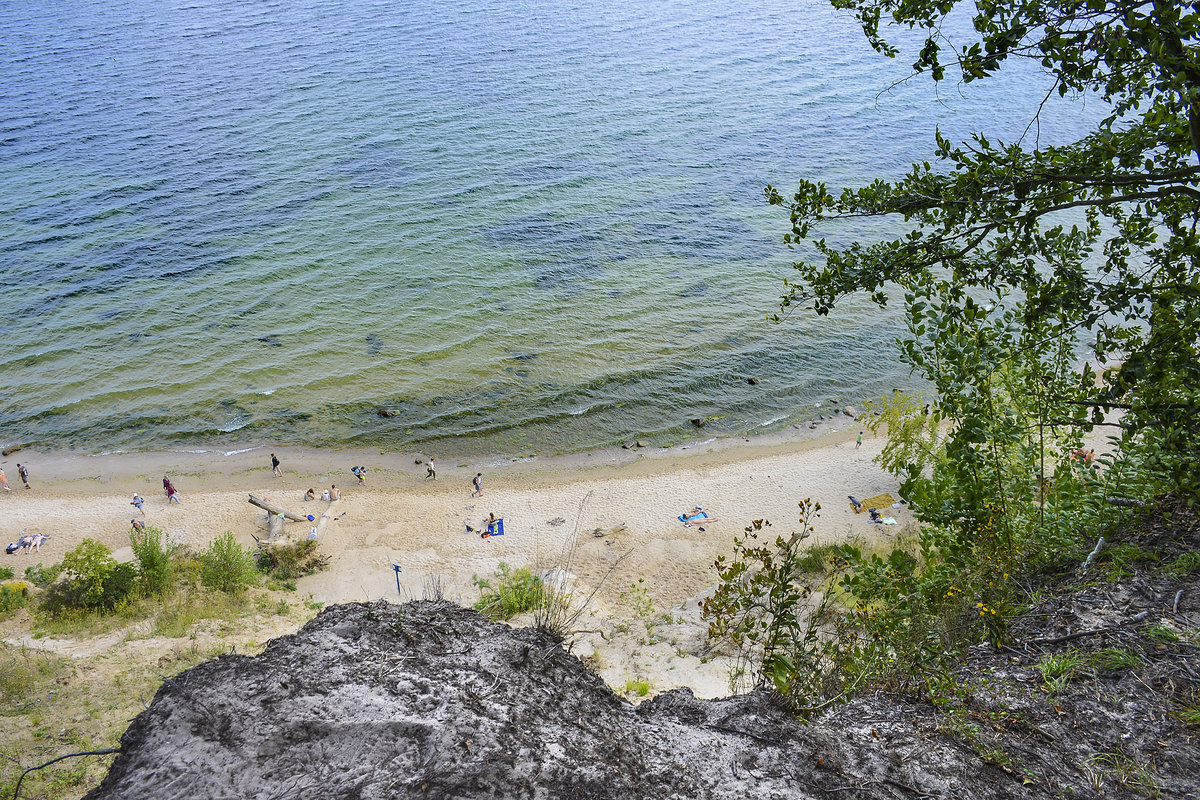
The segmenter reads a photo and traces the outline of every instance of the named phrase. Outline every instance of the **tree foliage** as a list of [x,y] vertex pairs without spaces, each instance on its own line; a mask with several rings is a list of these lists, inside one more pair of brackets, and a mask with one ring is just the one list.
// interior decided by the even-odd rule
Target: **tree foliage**
[[[780,305],[829,314],[845,296],[865,291],[880,307],[902,298],[908,332],[899,343],[902,357],[934,391],[929,403],[898,393],[873,405],[868,424],[889,436],[878,462],[897,476],[921,523],[916,545],[874,555],[849,545],[838,548],[838,608],[815,630],[791,543],[737,539],[732,563],[718,562],[721,585],[708,605],[711,632],[757,648],[763,678],[800,707],[837,698],[839,686],[922,686],[967,643],[1006,640],[1008,618],[1027,602],[1039,574],[1084,557],[1098,536],[1121,521],[1109,496],[1147,500],[1168,492],[1191,504],[1200,500],[1200,270],[1196,229],[1200,221],[1200,13],[1195,5],[1152,0],[977,0],[967,41],[951,42],[945,32],[958,0],[832,0],[834,6],[856,14],[871,45],[890,57],[900,53],[884,35],[888,23],[920,29],[925,39],[912,69],[939,81],[956,72],[965,84],[989,78],[1013,58],[1032,58],[1054,79],[1050,93],[1088,95],[1105,103],[1111,113],[1081,140],[1062,146],[993,141],[984,131],[962,144],[936,134],[933,161],[916,164],[901,178],[833,192],[820,182],[804,181],[790,198],[767,186],[767,198],[790,211],[789,245],[809,244],[816,256],[798,263]],[[898,235],[834,246],[823,237],[842,223],[862,218],[892,220]],[[1109,455],[1078,458],[1084,435],[1098,425],[1117,432]],[[821,677],[795,680],[787,665],[801,665]]]
[[172,561],[172,553],[175,548],[171,545],[163,531],[152,526],[140,531],[135,530],[130,533],[131,548],[138,563],[138,573],[141,590],[147,595],[161,595],[167,592],[172,586],[174,571]]
[[[993,141],[984,132],[957,144],[937,134],[934,163],[915,164],[903,179],[832,192],[822,183],[803,181],[790,199],[768,186],[769,201],[790,209],[789,243],[811,240],[821,258],[795,264],[799,278],[787,281],[783,307],[808,306],[825,315],[847,294],[865,290],[882,306],[900,288],[911,329],[904,357],[937,388],[939,406],[951,417],[965,420],[981,398],[981,388],[1000,364],[1024,361],[1029,381],[1047,377],[1047,418],[1063,424],[1086,425],[1118,409],[1125,440],[1153,440],[1157,468],[1177,492],[1195,498],[1200,481],[1200,276],[1196,227],[1200,219],[1200,14],[1192,4],[1122,0],[977,0],[968,41],[951,42],[943,32],[956,0],[834,0],[833,5],[856,14],[871,45],[889,57],[899,52],[884,36],[887,23],[919,28],[926,38],[912,68],[939,81],[956,72],[965,83],[988,78],[1012,58],[1033,58],[1053,79],[1052,93],[1098,96],[1112,111],[1092,132],[1070,145],[1040,147]],[[820,233],[839,221],[860,216],[900,220],[906,232],[892,238],[835,248]],[[1090,336],[1097,364],[1119,363],[1098,377],[1078,373],[1070,356],[1082,335]]]
[[257,580],[254,555],[251,551],[239,545],[231,532],[228,531],[215,539],[210,544],[199,556],[201,581],[205,587],[235,595],[243,591]]
[[47,588],[42,603],[53,616],[81,611],[111,611],[123,603],[135,592],[138,575],[137,570],[132,564],[117,562],[108,547],[96,540],[85,538],[78,546],[64,555],[61,565],[61,577]]
[[731,688],[736,690],[741,679],[749,678],[753,685],[766,686],[797,710],[811,710],[825,702],[845,696],[854,682],[835,666],[844,660],[841,640],[819,635],[832,584],[815,590],[807,573],[802,542],[810,536],[821,505],[805,498],[800,504],[800,530],[788,536],[759,537],[771,525],[767,520],[754,520],[735,541],[731,559],[720,556],[715,564],[720,582],[714,594],[702,603],[702,613],[708,624],[708,638],[727,642],[733,646],[737,662],[731,674]]

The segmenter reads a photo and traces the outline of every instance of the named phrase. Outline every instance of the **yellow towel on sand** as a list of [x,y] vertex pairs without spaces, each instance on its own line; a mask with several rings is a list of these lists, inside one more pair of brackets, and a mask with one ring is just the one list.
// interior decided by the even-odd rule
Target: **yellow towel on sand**
[[897,502],[888,492],[862,500],[861,502],[863,511],[873,508],[879,509],[890,508],[893,504]]

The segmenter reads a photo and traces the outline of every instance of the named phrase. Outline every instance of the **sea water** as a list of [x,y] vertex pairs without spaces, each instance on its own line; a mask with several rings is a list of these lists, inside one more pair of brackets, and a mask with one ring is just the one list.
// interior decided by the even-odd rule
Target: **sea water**
[[[977,129],[1006,140],[1072,141],[1101,110],[1052,101],[1030,127],[1050,82],[1032,66],[1017,64],[998,79],[971,85],[906,78],[911,57],[890,60],[870,50],[852,17],[815,0],[637,0],[246,2],[242,0],[64,0],[0,5],[0,253],[5,299],[0,327],[0,438],[90,448],[157,448],[273,442],[437,451],[556,452],[646,437],[662,443],[690,436],[692,418],[709,419],[705,433],[755,431],[804,421],[822,404],[854,402],[915,383],[891,346],[903,332],[898,316],[853,298],[827,319],[796,311],[780,324],[769,322],[795,257],[781,241],[789,221],[762,196],[768,182],[787,192],[802,177],[840,186],[902,175],[911,161],[931,158],[934,128],[959,141]],[[827,233],[845,243],[868,231],[845,225]]]

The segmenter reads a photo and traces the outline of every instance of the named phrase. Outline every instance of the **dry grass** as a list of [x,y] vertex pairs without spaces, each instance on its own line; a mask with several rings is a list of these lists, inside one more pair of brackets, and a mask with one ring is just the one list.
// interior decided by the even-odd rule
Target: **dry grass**
[[[105,619],[88,616],[48,628],[24,609],[0,621],[0,731],[0,798],[11,797],[22,771],[67,753],[116,747],[130,720],[148,705],[164,680],[223,652],[255,653],[269,639],[292,631],[317,612],[291,593],[256,590],[253,595],[236,602],[217,596],[179,594],[159,602],[156,607],[143,607]],[[21,796],[70,800],[80,797],[101,781],[113,756],[68,759],[28,775],[21,785]],[[11,643],[30,642],[30,647]]]

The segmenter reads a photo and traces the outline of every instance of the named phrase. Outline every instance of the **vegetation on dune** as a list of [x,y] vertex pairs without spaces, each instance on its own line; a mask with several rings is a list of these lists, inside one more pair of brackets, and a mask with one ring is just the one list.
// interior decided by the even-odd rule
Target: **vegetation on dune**
[[[903,179],[835,192],[806,180],[790,198],[768,186],[767,198],[791,212],[787,242],[813,256],[796,264],[776,320],[800,308],[829,315],[847,295],[864,291],[880,306],[902,297],[907,326],[900,355],[934,390],[930,399],[895,394],[873,405],[868,424],[889,436],[878,462],[896,476],[922,527],[913,546],[878,554],[843,545],[831,559],[806,557],[793,539],[758,542],[759,522],[737,541],[733,559],[718,563],[722,586],[706,609],[713,637],[730,637],[758,665],[757,678],[801,710],[813,710],[869,686],[936,694],[940,678],[972,643],[1006,644],[1012,619],[1036,602],[1050,582],[1089,559],[1091,581],[1153,567],[1166,580],[1190,575],[1195,563],[1187,558],[1200,492],[1200,117],[1200,12],[1188,5],[1162,3],[987,0],[976,3],[970,42],[948,42],[942,24],[958,3],[927,0],[834,0],[834,6],[856,13],[872,46],[888,56],[898,53],[884,37],[886,23],[922,29],[927,37],[913,68],[939,81],[956,71],[965,83],[988,78],[1012,58],[1034,58],[1054,79],[1054,92],[1099,97],[1112,113],[1080,141],[1061,147],[994,142],[980,133],[967,145],[936,138],[934,163],[916,164]],[[907,232],[894,238],[835,247],[822,237],[844,220],[863,217],[899,219]],[[1084,437],[1097,429],[1112,431],[1110,453],[1080,454]],[[1043,673],[1052,688],[1065,685],[1078,668],[1047,663]],[[1171,537],[1145,537],[1139,532],[1162,524],[1172,529]],[[809,573],[818,564],[833,570],[819,585]],[[1167,541],[1184,542],[1185,553],[1160,552]],[[812,523],[808,509],[801,511],[802,532]]]
[[513,568],[501,561],[493,578],[473,577],[473,583],[481,591],[481,598],[474,604],[475,609],[496,620],[508,620],[522,613],[546,608],[552,601],[552,592],[543,583],[540,577],[532,573],[528,567]]
[[[49,635],[87,637],[124,629],[125,639],[160,637],[184,641],[162,652],[162,644],[151,662],[106,646],[94,656],[66,658],[45,651],[0,644],[0,705],[6,735],[1,745],[0,794],[11,796],[23,769],[67,753],[114,747],[131,717],[143,709],[165,677],[228,650],[227,638],[264,626],[273,629],[275,618],[314,612],[321,604],[293,604],[259,584],[256,558],[269,587],[324,567],[325,561],[310,541],[275,547],[256,556],[227,533],[198,553],[173,545],[162,531],[151,527],[130,534],[135,561],[120,565],[105,545],[88,539],[65,555],[61,564],[28,566],[24,580],[0,583],[0,613],[17,625],[30,627],[33,640]],[[65,760],[27,776],[21,785],[22,797],[78,796],[102,776],[110,759],[93,757]],[[255,644],[238,639],[240,652]]]

